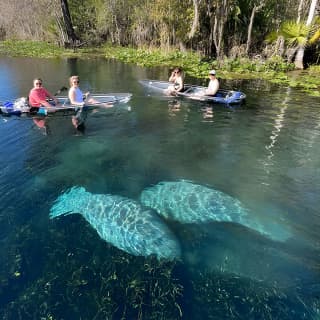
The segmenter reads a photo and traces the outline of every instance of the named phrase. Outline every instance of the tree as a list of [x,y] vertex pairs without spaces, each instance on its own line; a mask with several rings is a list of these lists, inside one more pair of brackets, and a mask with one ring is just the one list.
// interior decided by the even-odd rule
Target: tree
[[217,58],[218,60],[222,59],[223,51],[223,43],[224,27],[227,20],[230,8],[230,4],[228,0],[221,0],[221,2],[217,4],[213,18],[213,22],[212,35],[214,46],[215,44]]
[[256,13],[257,12],[264,7],[264,3],[262,0],[259,5],[254,4],[251,15],[250,20],[249,26],[248,29],[248,33],[246,47],[246,54],[248,55],[251,42],[251,37],[253,25],[254,18]]
[[68,2],[67,0],[61,0],[61,6],[63,17],[63,18],[65,25],[66,31],[68,38],[68,43],[65,43],[65,45],[71,44],[73,47],[79,39],[77,35],[75,33],[71,18],[69,9]]
[[[303,69],[303,62],[305,47],[306,41],[307,43],[307,39],[308,33],[306,36],[306,40],[301,44],[298,45],[298,49],[296,54],[294,64],[295,62],[295,67],[298,69]],[[317,0],[312,0],[310,5],[308,17],[306,22],[306,26],[308,29],[309,32],[309,28],[308,28],[311,24],[315,14],[316,4],[317,6]]]
[[306,46],[307,42],[307,37],[309,33],[310,29],[306,24],[302,22],[298,23],[294,21],[285,21],[281,26],[279,33],[284,38],[286,43],[288,44],[289,48],[288,60],[291,61],[293,56],[297,53],[298,48],[303,48]]
[[192,26],[190,31],[188,35],[189,39],[193,38],[195,34],[197,29],[199,26],[199,8],[201,1],[202,0],[193,0],[194,14],[194,16]]

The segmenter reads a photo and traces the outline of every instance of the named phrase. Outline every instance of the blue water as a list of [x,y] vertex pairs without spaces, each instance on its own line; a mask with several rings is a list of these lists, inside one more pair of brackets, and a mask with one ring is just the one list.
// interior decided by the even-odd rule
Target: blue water
[[[0,249],[0,318],[5,319],[260,319],[318,319],[320,315],[319,210],[320,172],[320,120],[318,99],[305,95],[301,90],[275,86],[262,81],[221,81],[223,87],[243,90],[248,96],[246,104],[236,107],[212,106],[201,103],[149,95],[137,82],[143,78],[167,79],[168,70],[143,68],[100,59],[88,60],[42,60],[18,58],[0,58],[0,100],[4,101],[27,95],[34,77],[41,76],[47,88],[53,92],[68,84],[67,77],[75,73],[80,75],[82,89],[94,92],[132,92],[133,97],[130,103],[88,112],[84,131],[78,131],[72,126],[71,115],[57,115],[46,118],[45,123],[29,117],[0,117],[0,124]],[[154,257],[133,256],[102,240],[91,226],[78,214],[50,220],[49,213],[55,199],[63,192],[74,186],[81,186],[93,194],[112,194],[138,201],[143,190],[164,181],[176,182],[182,180],[219,191],[239,201],[250,212],[253,220],[267,226],[281,241],[268,238],[257,231],[232,222],[180,223],[176,221],[163,221],[176,236],[181,246],[182,258],[172,261],[159,261]],[[198,213],[202,211],[201,192],[198,196],[199,209],[192,207]]]

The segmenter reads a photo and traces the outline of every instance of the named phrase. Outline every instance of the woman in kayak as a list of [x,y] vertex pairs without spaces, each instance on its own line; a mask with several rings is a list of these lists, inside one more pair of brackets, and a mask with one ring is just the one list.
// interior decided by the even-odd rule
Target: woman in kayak
[[[77,76],[72,76],[69,78],[70,88],[68,93],[68,97],[72,105],[82,107],[85,105],[85,100],[88,97],[89,93],[84,94],[79,87],[79,77]],[[84,128],[84,124],[87,114],[86,112],[83,112],[82,108],[79,108],[74,116],[72,116],[72,122],[73,126],[77,129],[81,129]]]
[[83,93],[80,88],[79,85],[79,76],[74,75],[70,77],[69,81],[70,83],[70,87],[69,91],[68,96],[69,99],[71,104],[75,106],[84,106],[85,104],[94,105],[96,104],[100,106],[108,107],[112,107],[114,105],[111,103],[101,103],[100,101],[93,99],[95,98],[90,97],[90,92]]
[[[46,89],[42,86],[42,79],[38,78],[37,78],[33,80],[33,82],[34,87],[30,90],[29,94],[29,98],[30,112],[35,111],[39,111],[37,110],[41,107],[45,107],[49,108],[53,106],[57,106],[59,103],[55,96],[53,95]],[[48,102],[49,99],[53,100],[51,101],[53,102]]]
[[[83,93],[80,88],[79,85],[79,76],[74,75],[69,78],[70,86],[69,92],[68,93],[68,97],[72,105],[82,107],[87,104],[90,105],[97,105],[100,107],[106,107],[108,108],[113,107],[113,103],[102,103],[96,100],[91,97],[89,92]],[[72,117],[72,122],[75,128],[79,129],[80,127],[84,125],[84,122],[86,118],[86,112],[83,112],[82,108],[81,107],[78,111],[77,109],[76,115]]]
[[176,67],[172,72],[170,77],[168,81],[174,83],[168,87],[167,92],[172,95],[175,95],[177,91],[178,92],[183,91],[184,87],[184,84],[183,73],[181,68]]
[[90,92],[88,92],[84,94],[81,90],[79,86],[79,77],[77,76],[71,76],[69,80],[70,83],[70,87],[68,95],[69,99],[71,104],[77,106],[84,106],[86,99],[88,103],[89,101],[87,100],[89,93]]

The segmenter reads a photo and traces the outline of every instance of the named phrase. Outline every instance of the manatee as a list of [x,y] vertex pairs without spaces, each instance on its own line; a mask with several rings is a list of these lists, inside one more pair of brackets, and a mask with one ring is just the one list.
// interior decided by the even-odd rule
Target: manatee
[[165,259],[172,260],[180,257],[180,245],[174,235],[154,210],[142,207],[139,203],[127,198],[115,195],[105,194],[93,194],[87,191],[82,187],[72,187],[56,199],[50,210],[50,218],[54,218],[63,215],[79,213],[84,217],[97,232],[101,238],[118,248],[136,256],[143,256],[156,255],[158,259]]
[[144,189],[141,194],[140,199],[142,204],[156,210],[159,214],[165,218],[183,223],[202,223],[215,221],[218,222],[228,222],[237,223],[256,231],[275,240],[286,240],[289,236],[288,231],[276,224],[259,221],[255,215],[243,206],[241,202],[227,194],[211,188],[184,180],[173,182],[161,182],[154,186]]

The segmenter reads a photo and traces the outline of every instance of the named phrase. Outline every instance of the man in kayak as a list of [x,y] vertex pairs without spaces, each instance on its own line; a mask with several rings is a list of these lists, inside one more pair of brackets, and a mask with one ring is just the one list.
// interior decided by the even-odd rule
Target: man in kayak
[[210,72],[209,70],[209,75],[210,81],[207,89],[206,89],[204,94],[207,95],[215,95],[219,89],[219,82],[217,78],[216,79],[216,74],[215,70],[211,70]]
[[[59,103],[55,96],[53,95],[46,89],[42,86],[42,79],[38,78],[37,78],[33,80],[33,82],[34,87],[30,90],[29,97],[30,112],[35,111],[39,111],[37,110],[41,107],[51,108],[54,104],[56,107]],[[52,103],[47,102],[51,98],[52,102]]]

